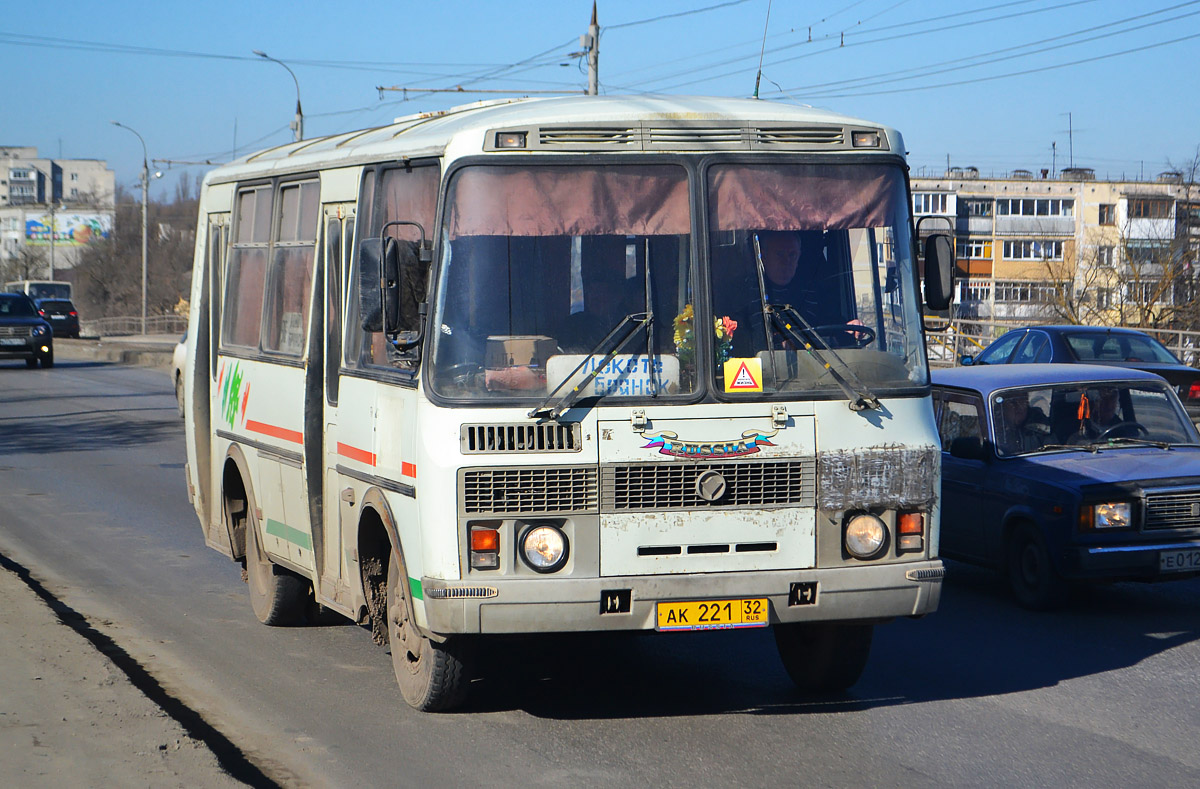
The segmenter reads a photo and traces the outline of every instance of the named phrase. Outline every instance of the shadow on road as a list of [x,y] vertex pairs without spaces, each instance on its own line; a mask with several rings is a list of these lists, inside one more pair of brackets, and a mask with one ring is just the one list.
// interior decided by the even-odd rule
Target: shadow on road
[[474,712],[520,709],[533,715],[553,719],[594,719],[722,714],[780,715],[846,712],[924,702],[1008,694],[1054,686],[1063,681],[1126,668],[1200,637],[1200,579],[1155,585],[1123,584],[1090,588],[1065,609],[1052,613],[1031,613],[1014,606],[997,577],[983,571],[952,563],[939,612],[919,621],[899,620],[877,628],[872,656],[862,679],[848,694],[819,700],[801,696],[783,671],[769,630],[659,635],[569,636],[514,642],[509,650],[490,650],[484,661],[492,680],[482,679],[469,709]]
[[158,407],[94,410],[44,416],[13,417],[0,419],[0,457],[15,455],[72,452],[141,446],[174,437],[182,429],[174,406]]

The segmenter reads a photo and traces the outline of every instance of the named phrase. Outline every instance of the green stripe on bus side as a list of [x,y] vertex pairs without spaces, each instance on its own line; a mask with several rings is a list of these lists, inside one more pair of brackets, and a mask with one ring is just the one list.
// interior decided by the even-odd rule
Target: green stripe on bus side
[[410,577],[409,580],[410,588],[412,596],[415,600],[423,600],[423,593],[421,581],[419,579]]
[[284,540],[307,550],[312,550],[312,544],[310,535],[281,522],[270,519],[267,519],[266,526],[266,533]]

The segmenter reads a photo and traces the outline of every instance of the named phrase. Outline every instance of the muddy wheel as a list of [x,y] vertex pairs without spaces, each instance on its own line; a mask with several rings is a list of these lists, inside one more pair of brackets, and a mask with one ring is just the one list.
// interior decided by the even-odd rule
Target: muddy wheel
[[177,375],[175,379],[175,396],[177,403],[177,409],[180,419],[184,417],[183,385],[181,377]]
[[247,581],[252,609],[260,623],[272,626],[289,626],[303,623],[308,605],[309,585],[305,580],[271,562],[260,547],[256,524],[251,518],[246,525],[246,559]]
[[40,358],[40,363],[42,368],[52,368],[54,365],[54,354],[52,349],[51,351]]
[[408,580],[401,564],[394,554],[389,562],[387,578],[387,608],[388,636],[394,671],[403,697],[410,706],[422,711],[447,711],[461,704],[467,693],[469,678],[465,664],[452,641],[437,643],[423,635],[412,620],[407,588]]
[[790,623],[773,625],[777,648],[782,662],[793,682],[805,693],[825,694],[843,691],[854,685],[862,674],[868,659],[873,635],[873,625],[837,623]]
[[1018,603],[1023,607],[1033,610],[1047,610],[1061,605],[1067,597],[1067,585],[1054,568],[1043,535],[1030,524],[1021,524],[1013,533],[1008,548],[1008,578],[1010,587]]

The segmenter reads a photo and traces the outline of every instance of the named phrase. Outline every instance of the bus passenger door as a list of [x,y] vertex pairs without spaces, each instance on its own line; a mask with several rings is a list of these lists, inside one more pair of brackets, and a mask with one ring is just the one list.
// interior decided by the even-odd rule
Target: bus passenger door
[[[320,521],[323,532],[323,559],[320,563],[319,597],[347,607],[352,604],[342,530],[343,524],[354,524],[352,513],[342,513],[353,504],[342,499],[338,470],[339,455],[347,446],[342,421],[339,417],[340,381],[343,353],[342,344],[350,253],[354,236],[355,206],[351,203],[323,205],[324,237],[323,241],[324,307],[324,379],[322,404],[316,411],[323,414],[323,449],[320,454],[321,488],[324,505]],[[346,403],[346,409],[354,404]]]
[[188,363],[191,379],[190,388],[185,378],[185,387],[190,390],[190,400],[184,398],[194,427],[187,431],[188,440],[196,442],[188,457],[196,457],[197,468],[192,470],[196,485],[196,510],[200,512],[208,545],[230,556],[234,550],[224,521],[220,499],[222,458],[214,457],[213,431],[215,426],[211,415],[219,408],[220,393],[217,384],[218,354],[224,274],[231,221],[230,212],[208,213],[201,300],[198,312],[198,325],[192,327],[194,352]]

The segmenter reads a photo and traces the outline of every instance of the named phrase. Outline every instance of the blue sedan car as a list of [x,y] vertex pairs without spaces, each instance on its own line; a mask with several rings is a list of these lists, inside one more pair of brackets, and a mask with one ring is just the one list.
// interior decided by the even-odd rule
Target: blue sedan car
[[1041,610],[1060,603],[1072,582],[1183,579],[1200,574],[1200,437],[1171,386],[1154,373],[1105,366],[1041,364],[972,367],[933,371],[933,396],[942,448],[941,555],[1005,572],[1018,603]]

